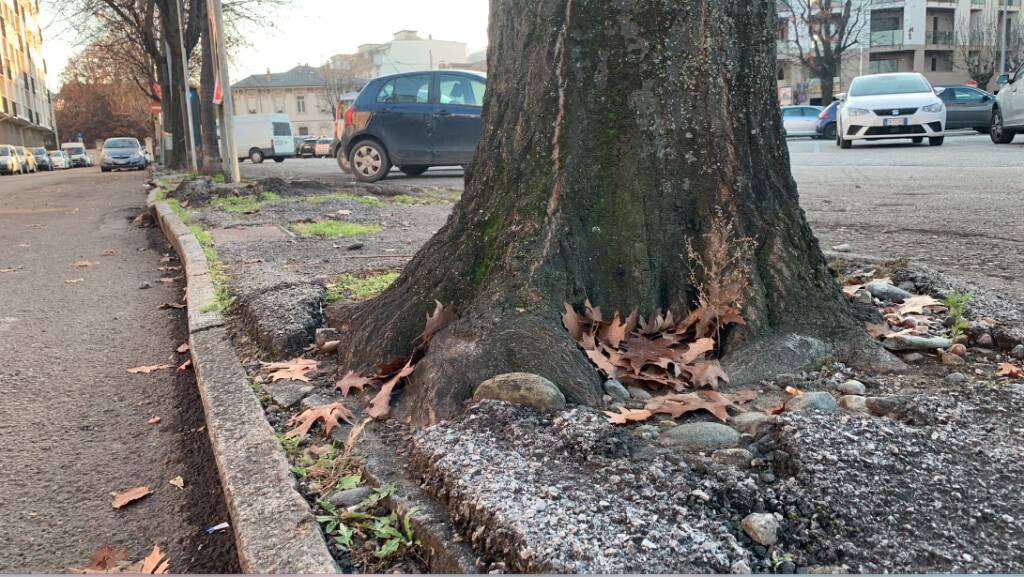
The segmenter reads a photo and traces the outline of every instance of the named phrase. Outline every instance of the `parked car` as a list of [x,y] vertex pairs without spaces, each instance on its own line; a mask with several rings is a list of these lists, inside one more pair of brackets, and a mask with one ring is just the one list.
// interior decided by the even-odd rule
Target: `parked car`
[[989,132],[992,115],[992,108],[996,98],[991,94],[975,87],[963,85],[936,85],[935,89],[947,109],[946,122],[946,129],[972,129],[985,135]]
[[367,84],[344,114],[344,126],[341,137],[333,146],[332,155],[360,181],[373,182],[385,177],[393,165],[409,176],[421,175],[431,166],[466,165],[472,162],[482,129],[481,114],[486,87],[486,76],[476,72],[446,70],[404,73],[377,78]]
[[10,175],[15,174],[20,174],[22,171],[22,164],[18,154],[14,146],[6,145],[0,145],[0,174]]
[[317,140],[314,138],[307,138],[302,141],[297,156],[302,158],[309,157],[316,157],[316,144]]
[[48,156],[50,160],[51,164],[54,169],[66,169],[70,168],[70,162],[68,157],[60,150],[48,151]]
[[131,137],[108,138],[103,145],[101,159],[101,172],[108,172],[112,170],[142,170],[146,168],[148,163],[138,139]]
[[22,168],[22,173],[34,173],[38,172],[38,166],[36,162],[35,156],[27,147],[15,147],[21,160]]
[[69,142],[61,144],[61,149],[69,159],[70,167],[74,168],[81,167],[88,167],[93,165],[92,161],[83,143],[77,142]]
[[836,140],[836,128],[837,112],[840,102],[836,100],[826,107],[819,113],[816,124],[816,131],[821,138],[828,140]]
[[1024,131],[1024,61],[1010,74],[1005,74],[998,77],[997,84],[1001,87],[997,95],[993,106],[990,127],[990,137],[993,142],[999,144],[1007,144],[1013,141],[1016,134]]
[[331,149],[334,139],[323,137],[316,139],[315,156],[322,158],[330,157],[331,153]]
[[34,155],[34,157],[38,170],[53,171],[54,167],[52,162],[47,153],[45,147],[35,147],[28,150]]
[[840,95],[841,103],[837,128],[837,145],[843,148],[850,148],[854,140],[910,139],[915,143],[920,143],[927,137],[931,146],[941,146],[944,141],[946,118],[946,108],[924,76],[918,73],[889,73],[856,77],[852,82],[848,93]]
[[292,135],[290,119],[286,114],[248,114],[234,117],[234,125],[236,154],[241,161],[247,158],[255,164],[260,164],[267,158],[271,158],[276,162],[283,162],[286,158],[295,157],[297,149],[295,139]]
[[818,137],[817,123],[817,119],[823,108],[817,106],[799,105],[797,106],[786,106],[782,107],[783,124],[785,131],[787,137],[798,136],[809,137]]

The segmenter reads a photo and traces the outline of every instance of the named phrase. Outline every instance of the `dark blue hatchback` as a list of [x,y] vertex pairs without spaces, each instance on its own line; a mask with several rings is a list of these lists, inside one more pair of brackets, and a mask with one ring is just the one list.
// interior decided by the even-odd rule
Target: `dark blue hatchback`
[[836,139],[836,117],[839,101],[834,101],[822,111],[819,115],[816,127],[818,135],[823,139],[832,140]]
[[377,78],[366,85],[344,116],[344,126],[339,141],[334,144],[333,153],[342,168],[351,172],[359,181],[372,182],[385,177],[393,165],[408,175],[420,175],[433,166],[467,165],[472,161],[482,128],[481,114],[486,87],[486,78],[482,73],[444,70],[405,73]]

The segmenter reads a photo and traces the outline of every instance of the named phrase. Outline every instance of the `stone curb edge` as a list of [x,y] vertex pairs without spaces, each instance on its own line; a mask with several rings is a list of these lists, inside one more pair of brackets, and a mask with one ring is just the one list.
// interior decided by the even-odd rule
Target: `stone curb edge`
[[158,200],[158,188],[153,188],[147,198],[147,208],[181,259],[187,286],[187,306],[190,352],[204,409],[206,425],[230,517],[241,569],[246,573],[303,574],[337,573],[339,569],[328,549],[319,527],[306,501],[297,491],[287,458],[265,416],[261,405],[235,352],[222,315],[209,307],[214,301],[214,292],[205,255],[197,239],[166,203]]

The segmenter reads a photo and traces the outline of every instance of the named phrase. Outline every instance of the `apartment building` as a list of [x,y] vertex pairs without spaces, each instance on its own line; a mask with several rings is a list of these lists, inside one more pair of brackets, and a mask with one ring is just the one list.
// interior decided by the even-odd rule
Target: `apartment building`
[[978,43],[995,43],[1002,30],[1002,13],[1006,9],[1009,35],[1015,38],[1020,27],[1021,0],[871,0],[870,31],[864,66],[866,73],[921,72],[934,84],[966,82],[971,79],[961,64],[966,51],[983,48]]
[[38,18],[38,0],[0,0],[0,143],[24,146],[56,145],[56,134],[53,117],[52,95],[46,86],[46,64],[42,57],[42,33]]
[[392,41],[380,44],[366,44],[359,46],[355,54],[339,54],[330,58],[328,65],[331,69],[345,72],[353,78],[367,81],[383,75],[434,69],[451,68],[453,64],[469,62],[466,43],[462,42],[433,39],[432,34],[424,39],[415,30],[404,30],[394,33]]
[[249,114],[282,113],[288,114],[292,124],[294,134],[298,136],[333,135],[334,110],[324,74],[320,69],[306,65],[299,65],[286,72],[252,75],[231,86],[235,113],[239,115]]

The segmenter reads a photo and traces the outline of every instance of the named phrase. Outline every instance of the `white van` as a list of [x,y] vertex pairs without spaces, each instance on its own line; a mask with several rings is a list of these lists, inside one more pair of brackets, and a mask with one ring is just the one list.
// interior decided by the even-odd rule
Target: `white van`
[[61,144],[61,149],[67,157],[70,168],[83,167],[88,167],[93,166],[93,162],[84,144],[80,142],[69,142]]
[[276,162],[283,162],[285,158],[295,157],[296,150],[289,117],[285,114],[253,114],[234,117],[234,130],[236,154],[240,160],[249,159],[255,164],[260,164],[267,158],[271,158]]

